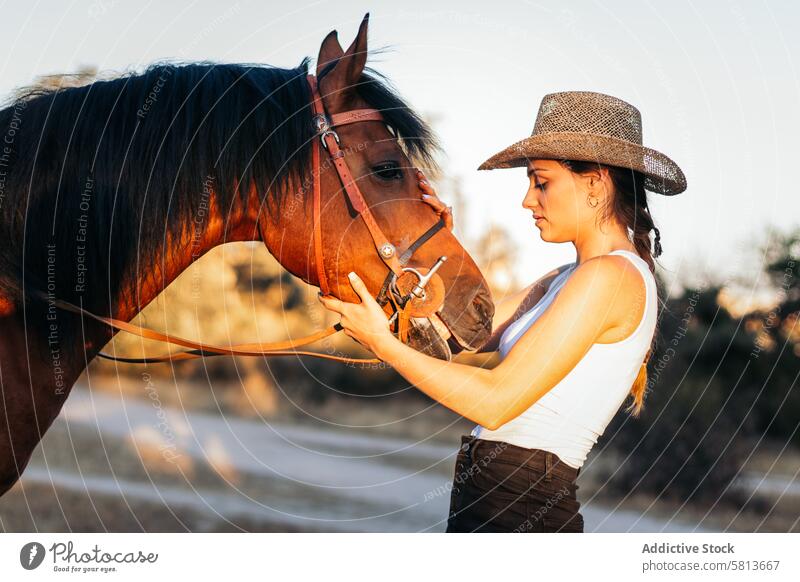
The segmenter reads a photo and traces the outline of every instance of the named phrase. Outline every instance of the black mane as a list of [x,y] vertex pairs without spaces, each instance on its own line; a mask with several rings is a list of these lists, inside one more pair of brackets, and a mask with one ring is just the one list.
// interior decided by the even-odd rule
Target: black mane
[[[47,303],[38,304],[32,291],[39,289],[98,313],[111,314],[128,278],[138,273],[156,275],[167,232],[177,236],[202,216],[212,189],[224,218],[241,202],[250,185],[256,185],[271,212],[279,210],[287,185],[307,175],[312,133],[306,59],[294,70],[258,65],[200,63],[153,65],[143,72],[72,88],[28,91],[0,112],[0,217],[4,244],[0,250],[0,292],[18,306],[27,298],[27,310],[43,312]],[[372,107],[382,110],[410,156],[430,166],[436,146],[430,129],[378,75],[365,73],[357,89]],[[61,328],[61,340],[71,332]]]

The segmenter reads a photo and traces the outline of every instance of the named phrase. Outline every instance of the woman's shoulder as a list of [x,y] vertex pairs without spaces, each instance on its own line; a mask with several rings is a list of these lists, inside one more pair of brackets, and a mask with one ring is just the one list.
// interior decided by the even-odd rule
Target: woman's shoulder
[[648,263],[635,252],[626,250],[620,250],[595,258],[602,259],[603,268],[612,280],[619,278],[625,287],[632,289],[636,293],[642,293],[646,290],[648,282],[652,282],[655,287],[655,277]]
[[635,294],[639,291],[644,291],[643,277],[653,277],[646,262],[636,252],[617,250],[608,254],[600,255],[587,260],[580,264],[576,262],[566,263],[549,272],[532,285],[541,287],[542,293],[546,293],[554,281],[564,276],[565,272],[569,271],[567,279],[576,279],[585,283],[612,285],[623,291]]
[[615,285],[620,291],[634,292],[638,289],[643,292],[645,283],[643,270],[649,272],[649,268],[644,260],[635,253],[626,251],[624,253],[615,252],[594,257],[577,266],[573,275],[577,279],[598,284]]
[[620,334],[624,336],[635,330],[644,315],[648,294],[647,278],[653,279],[646,262],[633,252],[601,255],[584,262],[576,268],[569,281],[574,287],[571,292],[581,295],[587,294],[602,303],[604,318],[608,326],[607,335],[601,342],[612,341]]

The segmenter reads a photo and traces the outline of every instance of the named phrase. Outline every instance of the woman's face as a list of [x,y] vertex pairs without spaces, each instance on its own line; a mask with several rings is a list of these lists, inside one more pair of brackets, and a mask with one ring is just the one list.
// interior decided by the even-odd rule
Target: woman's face
[[549,242],[566,242],[575,241],[582,229],[593,228],[601,200],[598,199],[598,206],[593,208],[587,204],[587,197],[590,192],[590,177],[575,174],[556,161],[538,159],[529,161],[527,168],[530,184],[526,195],[522,203],[523,207],[531,211],[542,240]]

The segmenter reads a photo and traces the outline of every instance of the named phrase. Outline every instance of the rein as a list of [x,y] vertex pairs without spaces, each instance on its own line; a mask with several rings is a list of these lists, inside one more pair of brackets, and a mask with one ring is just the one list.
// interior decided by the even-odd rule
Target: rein
[[[312,97],[313,122],[316,133],[312,147],[313,215],[313,236],[315,260],[319,287],[323,295],[331,295],[324,262],[321,225],[321,189],[320,146],[324,147],[333,163],[345,192],[352,206],[365,222],[379,256],[389,270],[376,300],[382,306],[391,301],[395,311],[388,321],[389,325],[396,323],[395,333],[400,341],[406,342],[411,317],[435,317],[444,300],[444,284],[436,272],[447,258],[442,255],[430,269],[417,269],[405,266],[415,251],[447,224],[441,210],[437,212],[439,220],[418,238],[398,257],[396,248],[384,234],[369,208],[348,167],[335,127],[366,121],[384,121],[382,114],[376,109],[358,109],[327,116],[314,75],[307,77]],[[144,364],[177,361],[222,355],[267,356],[305,355],[347,363],[376,364],[383,362],[377,358],[352,358],[295,349],[325,338],[343,329],[339,323],[304,337],[280,342],[242,344],[223,346],[202,343],[156,331],[113,318],[100,316],[66,301],[56,299],[52,302],[57,308],[92,318],[112,328],[145,338],[184,347],[190,349],[166,355],[141,358],[120,357],[103,352],[98,353],[99,357],[119,362]],[[51,300],[45,292],[37,291],[38,296]],[[262,240],[266,240],[262,231]]]

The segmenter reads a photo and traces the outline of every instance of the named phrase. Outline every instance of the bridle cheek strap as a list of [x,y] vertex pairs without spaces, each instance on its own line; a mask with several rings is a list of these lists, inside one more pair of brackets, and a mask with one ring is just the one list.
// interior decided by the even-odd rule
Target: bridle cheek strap
[[[376,109],[363,108],[332,115],[329,120],[326,114],[316,78],[309,74],[307,78],[312,97],[312,110],[315,124],[321,143],[329,154],[345,192],[354,210],[362,217],[380,257],[390,270],[398,277],[402,275],[403,271],[395,249],[378,224],[355,181],[345,159],[345,153],[339,146],[339,137],[333,128],[357,122],[372,121],[384,121],[382,114]],[[320,144],[315,139],[312,147],[313,209],[314,251],[318,282],[322,294],[326,296],[331,294],[325,270],[321,228],[321,197]]]
[[[330,291],[324,265],[324,261],[321,236],[321,193],[320,150],[316,138],[313,138],[312,155],[313,211],[313,240],[315,260],[318,281],[318,285],[323,295],[329,295]],[[315,77],[309,76],[309,84],[311,88],[312,100],[312,108],[314,115],[318,115],[317,111],[324,111],[320,96],[316,84]]]
[[386,265],[398,276],[403,273],[397,257],[395,249],[383,232],[374,217],[354,180],[344,159],[344,152],[340,150],[337,143],[333,137],[326,135],[325,139],[336,169],[344,188],[353,207],[361,216],[367,226],[376,249],[379,255]]

